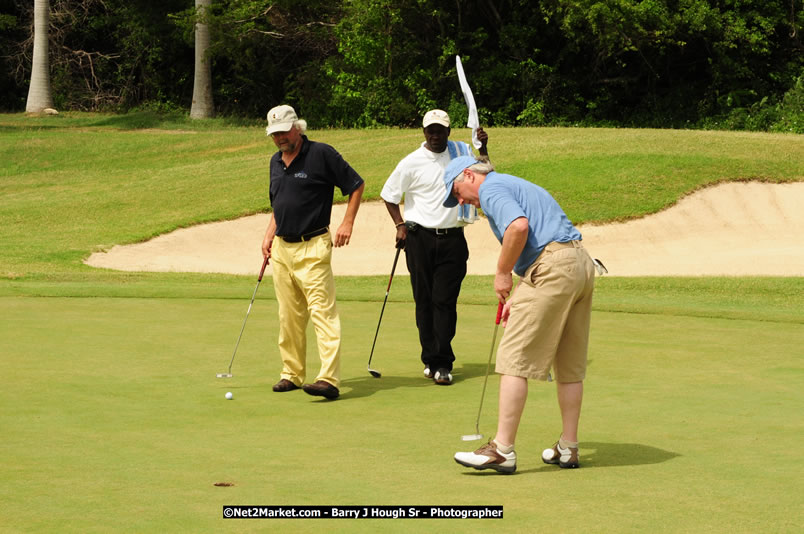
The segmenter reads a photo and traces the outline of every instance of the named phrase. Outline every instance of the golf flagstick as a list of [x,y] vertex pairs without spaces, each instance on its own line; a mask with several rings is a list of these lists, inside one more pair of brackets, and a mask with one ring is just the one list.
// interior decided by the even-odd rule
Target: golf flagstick
[[401,247],[397,246],[395,257],[386,291],[382,308],[370,354],[367,367],[368,372],[375,378],[381,378],[381,372],[374,370],[370,366],[381,322],[389,293],[395,270],[401,250]]
[[472,92],[465,75],[460,57],[456,55],[456,68],[459,79],[460,86],[465,99],[468,111],[467,127],[472,128],[472,144],[476,149],[480,149],[482,145],[477,136],[477,130],[480,126],[476,104]]
[[495,322],[495,326],[493,335],[491,348],[488,359],[487,366],[481,397],[479,408],[476,421],[476,433],[462,436],[462,441],[468,441],[479,440],[483,437],[479,430],[479,424],[487,382],[490,370],[490,364],[495,347],[498,328],[500,323],[504,305],[502,302],[499,302]]
[[254,291],[242,326],[240,332],[228,369],[227,373],[217,373],[216,378],[231,378],[232,376],[231,369],[245,326],[247,320],[253,305],[258,288],[263,277],[264,272],[269,262],[269,257],[266,256],[262,265]]

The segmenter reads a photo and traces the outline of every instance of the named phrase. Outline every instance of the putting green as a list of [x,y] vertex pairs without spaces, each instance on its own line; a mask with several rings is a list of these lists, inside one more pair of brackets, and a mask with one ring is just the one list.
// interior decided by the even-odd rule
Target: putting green
[[[0,425],[3,429],[0,498],[4,528],[29,532],[158,531],[254,531],[269,530],[357,532],[382,531],[602,531],[639,532],[795,530],[802,522],[797,499],[804,489],[797,466],[804,384],[800,347],[804,345],[803,324],[641,314],[595,312],[582,429],[581,470],[565,471],[540,463],[540,451],[555,439],[559,430],[553,386],[533,383],[517,444],[518,474],[505,476],[463,469],[450,459],[455,451],[473,447],[459,438],[473,429],[493,326],[493,308],[461,305],[454,386],[438,387],[421,377],[411,303],[389,302],[372,364],[384,377],[373,379],[365,369],[379,310],[379,302],[341,302],[344,337],[342,399],[330,403],[297,391],[278,395],[269,390],[278,377],[274,300],[257,298],[229,379],[214,378],[228,363],[248,300],[4,297],[0,341],[7,381],[0,392]],[[275,505],[503,505],[503,520],[222,520],[224,504]],[[491,377],[480,427],[487,436],[495,431],[497,378]]]

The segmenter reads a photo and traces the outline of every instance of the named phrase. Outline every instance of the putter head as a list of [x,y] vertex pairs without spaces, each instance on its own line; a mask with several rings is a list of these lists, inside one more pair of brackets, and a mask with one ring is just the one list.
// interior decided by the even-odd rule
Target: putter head
[[231,378],[233,375],[230,373],[217,373],[216,376],[218,378]]
[[478,434],[463,435],[462,438],[463,441],[472,441],[481,440],[483,437],[483,435],[478,433]]
[[381,378],[382,374],[378,371],[368,368],[368,372],[375,378]]

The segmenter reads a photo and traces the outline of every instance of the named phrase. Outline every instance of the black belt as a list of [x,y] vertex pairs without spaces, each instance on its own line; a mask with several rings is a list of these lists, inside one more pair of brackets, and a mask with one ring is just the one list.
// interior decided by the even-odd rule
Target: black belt
[[441,228],[433,228],[425,227],[413,222],[408,221],[406,224],[408,230],[414,232],[421,229],[435,235],[440,236],[463,234],[463,227]]
[[284,236],[280,236],[285,242],[292,243],[296,243],[310,240],[311,238],[316,237],[328,232],[328,227],[324,227],[310,232],[305,234],[299,235]]

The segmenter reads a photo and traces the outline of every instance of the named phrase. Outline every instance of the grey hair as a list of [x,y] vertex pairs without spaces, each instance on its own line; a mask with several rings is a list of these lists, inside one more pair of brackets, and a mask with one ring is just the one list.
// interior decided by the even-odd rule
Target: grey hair
[[[306,120],[300,119],[295,120],[290,128],[296,128],[301,134],[305,134],[307,129],[307,124]],[[266,134],[270,136],[273,134],[268,133],[270,129],[270,126],[266,126]]]
[[[485,175],[490,173],[494,171],[494,165],[489,161],[480,161],[466,168],[479,174]],[[460,175],[455,178],[454,182],[461,182],[464,180],[462,172]]]

